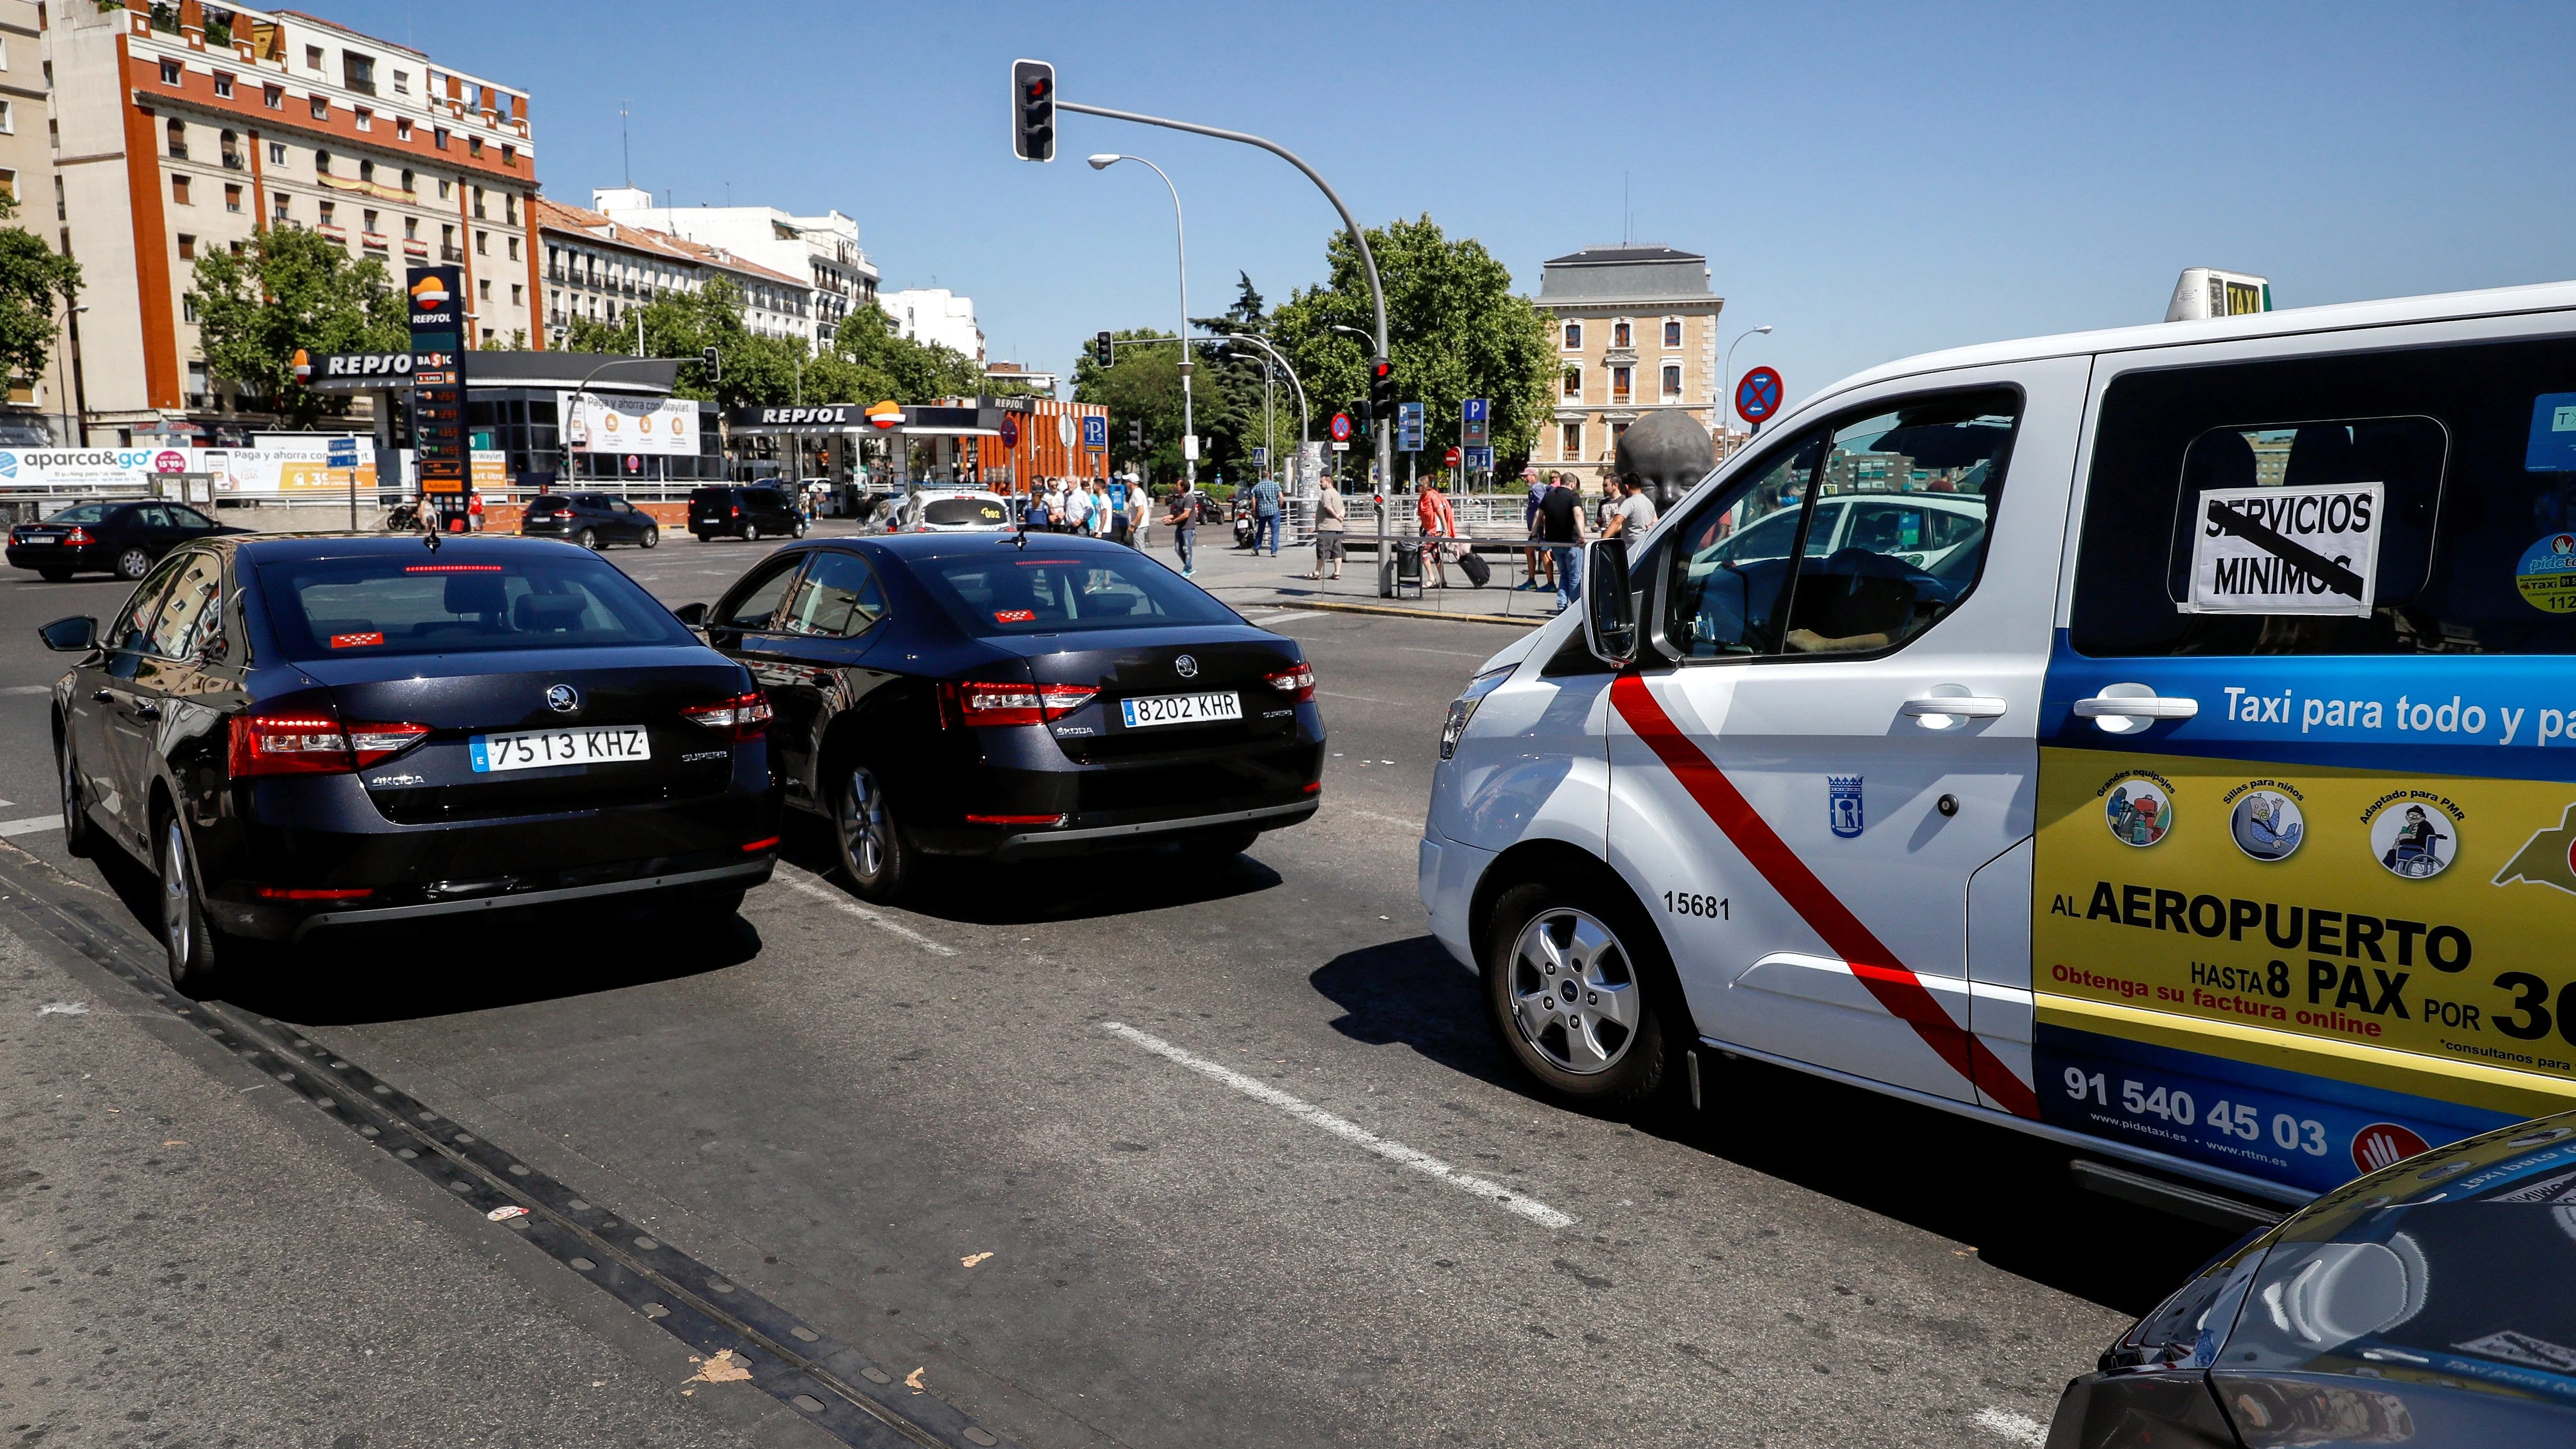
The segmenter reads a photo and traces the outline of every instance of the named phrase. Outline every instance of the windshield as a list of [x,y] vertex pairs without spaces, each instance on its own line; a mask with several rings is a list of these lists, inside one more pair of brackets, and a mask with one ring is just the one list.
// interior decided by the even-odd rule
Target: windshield
[[668,611],[612,566],[586,557],[448,562],[406,554],[262,564],[258,570],[269,618],[288,658],[306,659],[363,655],[473,652],[527,648],[630,646],[691,643],[694,638]]
[[101,522],[109,505],[98,503],[90,503],[69,508],[44,520],[53,524],[89,524]]
[[1236,625],[1244,621],[1213,598],[1153,560],[1127,551],[1008,549],[911,560],[914,572],[969,634],[984,636],[1051,633],[1069,630],[1166,627],[1183,624]]
[[931,500],[925,507],[923,517],[925,522],[932,525],[982,525],[1001,526],[1009,521],[1008,512],[998,500],[986,498],[948,497]]

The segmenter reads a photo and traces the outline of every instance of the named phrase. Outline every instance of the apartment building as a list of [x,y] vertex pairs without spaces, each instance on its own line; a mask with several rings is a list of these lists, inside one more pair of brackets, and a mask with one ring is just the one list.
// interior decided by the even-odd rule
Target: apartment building
[[55,109],[54,155],[70,249],[84,267],[78,372],[90,430],[119,440],[223,438],[265,421],[268,404],[207,371],[189,293],[195,260],[216,248],[239,249],[264,227],[306,228],[389,270],[397,287],[406,266],[449,261],[463,266],[472,338],[501,347],[542,347],[532,201],[537,189],[527,94],[433,62],[426,54],[294,11],[262,12],[188,0],[103,10],[89,0],[57,0],[45,36]]
[[721,247],[708,246],[541,197],[534,203],[540,242],[544,252],[545,324],[548,345],[561,346],[576,318],[618,325],[633,311],[669,291],[695,292],[711,276],[726,276],[742,294],[745,326],[759,335],[812,337],[807,325],[819,306],[816,289],[798,278],[746,260]]
[[818,216],[800,216],[769,206],[687,207],[655,206],[651,191],[630,187],[594,189],[590,209],[620,224],[648,228],[790,280],[789,290],[764,280],[750,295],[759,314],[753,329],[781,336],[802,336],[817,347],[828,346],[841,319],[855,306],[871,304],[878,295],[878,271],[859,245],[857,222],[835,209]]
[[1660,245],[1591,247],[1543,263],[1541,294],[1532,301],[1551,318],[1558,348],[1559,372],[1552,422],[1532,446],[1531,467],[1568,471],[1606,485],[1619,433],[1652,409],[1680,409],[1711,430],[1718,426],[1718,324],[1724,300],[1713,293],[1705,257]]
[[976,319],[973,300],[943,288],[911,288],[879,295],[878,304],[892,320],[897,334],[910,340],[946,345],[979,364],[985,363],[986,338]]
[[[62,249],[47,125],[48,109],[42,45],[43,8],[34,0],[0,0],[0,189],[17,203],[16,225]],[[57,440],[73,437],[67,411],[72,405],[68,356],[58,340],[55,353],[40,377],[7,379],[7,407],[0,410],[0,423],[17,426],[49,426]]]

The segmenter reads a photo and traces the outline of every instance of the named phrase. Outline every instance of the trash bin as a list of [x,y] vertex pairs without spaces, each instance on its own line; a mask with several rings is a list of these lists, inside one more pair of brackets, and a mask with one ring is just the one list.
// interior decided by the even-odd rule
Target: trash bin
[[1387,597],[1420,599],[1423,595],[1423,544],[1417,540],[1398,540],[1393,543],[1391,587],[1383,592]]

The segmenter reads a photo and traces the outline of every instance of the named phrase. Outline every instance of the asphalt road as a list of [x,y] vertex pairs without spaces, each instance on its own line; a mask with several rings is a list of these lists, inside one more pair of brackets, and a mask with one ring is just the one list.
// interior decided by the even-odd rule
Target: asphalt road
[[[148,880],[62,857],[58,829],[9,834],[0,854],[0,1016],[0,1271],[18,1277],[0,1333],[0,1428],[50,1444],[174,1430],[173,1442],[828,1443],[770,1381],[707,1380],[676,1332],[542,1251],[553,1218],[517,1239],[431,1185],[303,1100],[327,1056],[561,1192],[840,1348],[897,1407],[917,1396],[936,1442],[1076,1444],[2033,1444],[2064,1380],[2224,1239],[2222,1234],[2075,1191],[2058,1152],[2010,1134],[1764,1067],[1717,1066],[1702,1114],[1631,1123],[1585,1117],[1534,1100],[1487,1039],[1470,978],[1428,939],[1414,892],[1414,848],[1445,701],[1507,633],[1489,626],[1284,612],[1258,620],[1306,643],[1333,736],[1322,813],[1231,861],[1148,855],[952,874],[913,912],[861,906],[827,878],[829,847],[808,828],[729,934],[674,941],[617,918],[461,928],[352,943],[190,1025],[64,940],[62,901],[147,943]],[[61,613],[110,613],[120,585],[0,580],[0,824],[54,810],[43,686],[61,671],[30,628]],[[610,557],[670,603],[710,598],[768,547],[680,539]],[[245,1055],[254,1039],[309,1076],[282,1085]]]

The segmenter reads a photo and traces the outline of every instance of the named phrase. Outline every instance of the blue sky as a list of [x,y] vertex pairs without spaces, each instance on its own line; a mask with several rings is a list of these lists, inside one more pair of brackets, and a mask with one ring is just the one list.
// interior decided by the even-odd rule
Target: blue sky
[[1729,335],[1770,322],[1734,359],[1780,367],[1794,396],[1887,358],[1952,344],[2158,319],[2180,268],[2208,264],[2267,273],[2287,306],[2575,277],[2576,26],[2563,6],[1778,6],[1049,4],[1045,5],[302,0],[307,8],[530,92],[544,189],[574,203],[621,177],[617,106],[629,98],[634,180],[685,204],[731,200],[852,213],[888,287],[941,284],[974,296],[993,356],[1066,369],[1094,329],[1169,323],[1176,313],[1170,199],[1149,171],[1084,167],[1088,151],[1133,151],[1169,170],[1188,209],[1193,312],[1217,311],[1245,271],[1272,301],[1319,278],[1332,211],[1300,176],[1263,152],[1171,132],[1066,115],[1053,165],[1008,156],[1007,67],[1019,55],[1055,61],[1066,98],[1261,132],[1317,164],[1367,224],[1428,212],[1452,234],[1479,237],[1533,293],[1542,259],[1627,235],[1708,254]]

